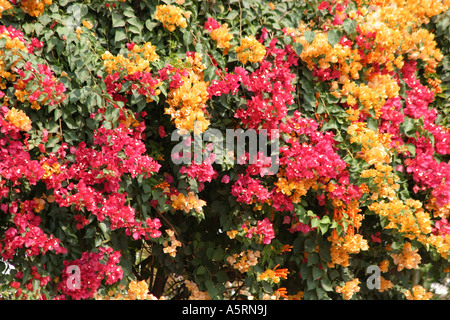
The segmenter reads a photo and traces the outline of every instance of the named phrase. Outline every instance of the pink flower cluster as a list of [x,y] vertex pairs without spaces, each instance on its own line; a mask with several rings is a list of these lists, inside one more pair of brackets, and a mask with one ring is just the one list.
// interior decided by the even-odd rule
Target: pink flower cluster
[[288,215],[284,216],[283,223],[284,224],[291,224],[291,227],[287,230],[291,233],[298,232],[307,233],[315,229],[316,228],[311,228],[310,226],[299,221],[298,220],[297,216],[293,213],[292,217]]
[[257,223],[256,227],[252,227],[248,228],[246,224],[244,224],[240,227],[243,229],[247,228],[247,231],[245,236],[250,239],[255,235],[259,236],[263,244],[270,244],[272,240],[276,237],[274,232],[273,225],[269,220],[268,218],[264,218],[263,220],[259,221],[257,221]]
[[7,197],[9,192],[9,187],[13,187],[20,186],[23,182],[23,178],[31,185],[35,185],[39,179],[40,180],[44,173],[44,171],[38,161],[32,160],[28,151],[29,148],[27,139],[28,135],[26,133],[24,140],[19,128],[5,120],[4,117],[10,110],[6,107],[1,107],[0,110],[0,192],[0,199],[3,197]]
[[267,53],[266,57],[260,64],[259,68],[250,74],[242,68],[236,67],[233,74],[228,74],[224,75],[224,79],[219,81],[213,80],[208,89],[210,96],[219,96],[230,92],[236,94],[241,84],[247,91],[252,93],[252,97],[247,100],[246,108],[241,108],[236,111],[235,118],[240,119],[244,127],[255,129],[277,129],[280,122],[287,114],[287,105],[294,104],[292,93],[295,89],[291,81],[295,78],[295,74],[290,72],[290,67],[298,64],[298,57],[293,50],[291,46],[286,46],[284,50],[275,47],[277,40],[273,39],[270,44],[266,49]]
[[[406,62],[401,70],[404,82],[412,89],[407,91],[407,97],[405,101],[404,113],[410,117],[415,119],[422,118],[424,123],[423,128],[433,135],[434,143],[424,136],[419,137],[419,132],[415,138],[411,138],[410,142],[414,144],[416,148],[416,156],[412,159],[406,159],[407,172],[412,174],[414,181],[425,188],[430,188],[438,206],[443,206],[450,203],[450,170],[450,165],[444,161],[438,162],[434,156],[435,152],[439,154],[450,154],[450,132],[441,126],[435,124],[437,110],[427,108],[434,98],[433,92],[427,87],[421,84],[416,76],[417,68],[415,61]],[[417,186],[414,190],[418,190]]]
[[[113,284],[123,278],[123,272],[120,266],[120,257],[121,255],[119,251],[114,251],[111,247],[106,248],[100,248],[98,253],[90,252],[83,252],[80,259],[72,261],[64,261],[65,268],[63,269],[61,279],[58,285],[63,294],[77,300],[92,298],[104,280],[104,284]],[[68,270],[69,266],[79,266],[79,289],[72,287],[73,283],[69,283],[72,279],[68,278],[72,275]],[[103,263],[102,264],[102,260],[107,262]],[[75,281],[78,279],[73,279]]]
[[283,132],[290,133],[296,132],[296,136],[305,137],[304,142],[300,142],[299,139],[292,138],[288,138],[284,141],[288,144],[280,148],[280,166],[286,166],[286,177],[289,179],[301,179],[305,178],[309,179],[318,178],[337,178],[339,173],[346,169],[346,164],[339,156],[336,152],[335,143],[332,132],[325,132],[318,131],[318,124],[312,119],[301,118],[301,114],[297,111],[288,119],[286,125],[280,125],[280,128]]
[[215,19],[210,17],[211,18],[208,18],[204,25],[204,29],[205,29],[210,32],[211,31],[215,29],[220,28],[221,25]]
[[240,174],[237,181],[233,185],[231,189],[231,194],[236,197],[238,202],[249,204],[253,203],[257,201],[262,202],[266,201],[269,197],[270,194],[267,188],[264,187],[259,180],[251,178],[249,174]]
[[[107,93],[111,95],[114,101],[119,101],[128,102],[128,99],[121,94],[129,95],[133,94],[133,91],[135,91],[139,94],[148,98],[156,96],[156,87],[160,80],[156,77],[150,72],[141,72],[139,71],[121,78],[119,72],[112,73],[111,75],[107,75],[105,79],[105,83],[107,88]],[[124,83],[125,85],[128,81],[131,84],[125,89]]]
[[[106,129],[102,126],[94,134],[94,147],[88,147],[83,141],[77,148],[72,147],[70,151],[76,156],[73,163],[66,162],[61,167],[60,173],[52,175],[44,180],[48,189],[54,188],[55,201],[63,207],[75,206],[77,210],[84,209],[96,216],[100,222],[107,218],[111,223],[111,229],[125,228],[127,235],[132,235],[135,240],[144,235],[145,239],[159,237],[162,233],[158,230],[161,225],[158,219],[147,219],[145,224],[141,221],[136,221],[134,208],[127,204],[127,196],[126,192],[120,192],[122,177],[127,174],[134,178],[138,175],[148,177],[159,170],[160,165],[150,157],[145,155],[146,149],[144,144],[140,138],[141,132],[121,126],[115,129]],[[82,228],[87,221],[84,217],[77,214],[78,228]],[[42,162],[51,163],[55,161],[55,155],[50,154],[48,158],[42,158]],[[64,158],[66,152],[60,151],[60,157]],[[63,187],[64,181],[72,181],[67,185]]]
[[438,221],[436,221],[435,225],[433,228],[432,233],[436,235],[440,235],[446,237],[444,236],[449,235],[450,237],[450,224],[447,219],[443,218]]
[[1,257],[5,260],[12,259],[19,249],[25,248],[25,254],[28,256],[34,256],[45,253],[50,250],[54,250],[56,254],[60,253],[64,254],[68,251],[60,245],[60,240],[54,237],[53,235],[47,236],[39,226],[41,222],[41,218],[32,211],[36,205],[35,200],[28,200],[21,203],[15,201],[10,204],[2,204],[1,209],[5,214],[9,213],[11,216],[11,221],[15,226],[8,228],[5,232],[4,238],[0,240],[2,244],[0,247]]
[[215,154],[211,153],[209,157],[207,158],[200,164],[193,162],[186,167],[180,167],[180,173],[182,174],[187,173],[191,179],[196,179],[200,182],[210,182],[218,177],[218,173],[214,169],[212,165],[215,159]]
[[[41,287],[43,287],[47,285],[51,280],[52,279],[48,276],[42,276],[38,271],[36,266],[32,266],[31,269],[31,278],[24,286],[27,290],[32,292],[34,288],[33,287],[33,280],[38,280]],[[21,283],[17,281],[10,282],[10,286],[18,290],[16,292],[16,297],[19,297],[22,293]],[[16,279],[23,279],[23,273],[22,271],[18,271],[15,275]],[[46,299],[46,295],[42,295],[42,299]]]

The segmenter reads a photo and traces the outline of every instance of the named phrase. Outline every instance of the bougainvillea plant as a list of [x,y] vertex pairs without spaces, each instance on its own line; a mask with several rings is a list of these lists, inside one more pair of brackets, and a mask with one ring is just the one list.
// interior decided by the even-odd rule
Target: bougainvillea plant
[[[327,1],[181,0],[168,1],[106,0],[0,0],[0,299],[429,299],[436,298],[429,285],[445,280],[450,270],[450,195],[449,62],[450,0],[331,0]],[[174,132],[205,133],[210,129],[225,133],[227,129],[268,133],[277,140],[277,171],[267,175],[269,163],[259,152],[257,161],[251,162],[248,152],[235,161],[222,161],[231,154],[219,154],[206,139],[199,148],[206,155],[200,162],[180,163],[173,151],[178,142],[172,138]],[[195,148],[190,137],[182,142],[188,150]],[[376,270],[376,282],[368,270]]]

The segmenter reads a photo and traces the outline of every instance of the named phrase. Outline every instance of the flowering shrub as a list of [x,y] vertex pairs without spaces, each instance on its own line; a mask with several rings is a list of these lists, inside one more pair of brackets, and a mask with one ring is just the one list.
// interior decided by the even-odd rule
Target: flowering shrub
[[[4,0],[0,4],[0,290],[1,299],[421,299],[432,299],[431,284],[444,280],[450,270],[450,199],[449,58],[450,4],[449,0],[389,1],[314,0],[310,1],[175,1],[93,0],[89,2]],[[271,152],[277,155],[277,171],[273,173],[270,156],[245,151],[237,160],[231,154],[221,154],[205,139],[198,146],[192,136],[210,130],[252,130],[270,141]],[[181,154],[174,151],[173,131],[190,137],[180,143],[195,155],[190,163],[180,163]],[[370,286],[368,266],[379,268],[378,287]],[[79,276],[78,286],[73,286],[73,278]]]

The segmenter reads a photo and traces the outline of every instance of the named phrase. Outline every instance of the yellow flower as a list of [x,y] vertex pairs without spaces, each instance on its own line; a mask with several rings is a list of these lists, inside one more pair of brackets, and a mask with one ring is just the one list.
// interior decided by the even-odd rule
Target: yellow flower
[[342,294],[344,299],[346,300],[350,300],[353,296],[355,293],[360,291],[360,287],[359,286],[360,282],[358,278],[355,278],[354,280],[346,282],[344,286],[343,287],[337,286],[335,291]]
[[258,276],[258,280],[270,280],[274,282],[275,283],[279,283],[280,279],[280,278],[287,279],[287,274],[288,276],[289,272],[287,268],[277,269],[278,265],[272,269],[268,269]]
[[176,26],[183,28],[187,28],[187,24],[186,19],[183,14],[184,13],[182,9],[172,5],[159,5],[155,14],[155,19],[161,21],[164,27],[171,32],[175,30]]
[[380,292],[387,291],[392,288],[394,286],[392,282],[383,278],[384,277],[380,276],[380,288],[377,290]]
[[433,295],[431,292],[427,292],[421,285],[417,285],[415,286],[414,286],[411,294],[410,290],[406,290],[405,295],[408,300],[427,300],[431,299]]
[[93,24],[89,21],[87,20],[83,20],[82,22],[83,26],[84,26],[89,29],[92,29],[93,28]]
[[265,47],[257,40],[253,36],[249,36],[241,39],[241,46],[234,48],[237,54],[237,58],[241,63],[245,64],[249,61],[253,63],[261,62],[264,57],[266,53]]
[[233,35],[229,33],[228,23],[223,23],[220,27],[215,29],[211,31],[210,35],[213,40],[217,41],[217,47],[221,49],[224,49],[224,54],[227,55],[229,50],[231,46],[230,40],[233,38]]
[[0,19],[2,16],[2,12],[12,8],[12,6],[10,2],[6,0],[0,0]]
[[238,233],[238,231],[236,230],[229,230],[231,231],[227,231],[227,234],[230,239],[234,239]]
[[13,108],[9,110],[4,119],[14,125],[22,131],[28,132],[32,128],[30,119],[22,110],[18,110],[13,107]]
[[186,196],[182,193],[177,194],[179,195],[172,195],[171,197],[172,203],[172,207],[177,210],[182,210],[186,212],[187,213],[192,209],[199,213],[202,211],[202,207],[206,205],[206,201],[198,199],[195,195],[193,191],[189,192],[187,196]]
[[421,256],[417,253],[418,249],[412,250],[411,244],[410,242],[406,242],[403,246],[402,251],[402,253],[398,254],[392,253],[391,256],[393,258],[394,262],[397,266],[397,270],[400,271],[404,269],[418,269],[418,266],[421,261]]
[[46,5],[50,5],[52,4],[52,0],[43,0],[45,1],[37,0],[22,0],[20,3],[22,9],[31,16],[38,17],[44,12],[45,6]]

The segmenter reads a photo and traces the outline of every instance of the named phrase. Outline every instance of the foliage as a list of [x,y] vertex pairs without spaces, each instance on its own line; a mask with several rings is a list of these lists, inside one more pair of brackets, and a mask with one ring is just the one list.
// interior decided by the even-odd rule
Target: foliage
[[[429,299],[430,284],[443,280],[450,269],[450,216],[449,44],[449,1],[360,0],[300,1],[210,0],[138,1],[2,0],[0,35],[0,211],[0,292],[3,299],[247,299]],[[279,171],[269,176],[264,158],[256,163],[215,162],[208,143],[204,143],[205,160],[199,164],[174,164],[171,151],[178,142],[170,140],[172,131],[205,132],[208,128],[231,129],[279,130]],[[369,287],[367,267],[377,265],[382,275],[379,289]],[[80,267],[81,288],[68,288],[68,266]]]

